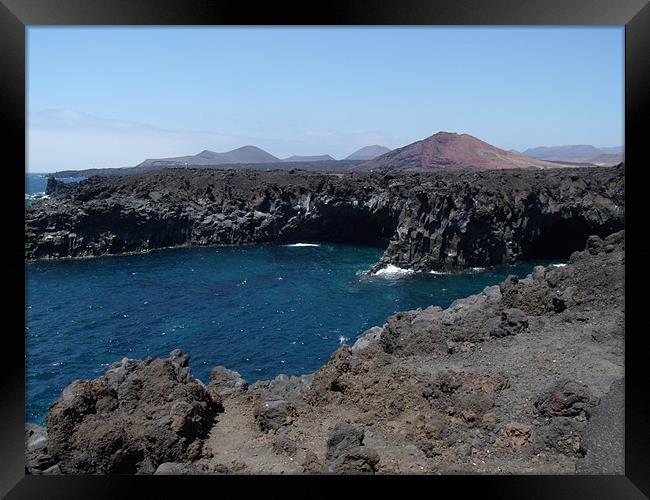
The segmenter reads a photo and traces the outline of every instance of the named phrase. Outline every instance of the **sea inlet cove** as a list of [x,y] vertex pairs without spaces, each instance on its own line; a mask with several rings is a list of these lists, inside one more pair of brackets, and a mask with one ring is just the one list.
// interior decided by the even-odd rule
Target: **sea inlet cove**
[[73,473],[272,473],[565,472],[588,466],[587,444],[602,401],[622,395],[623,352],[624,166],[439,172],[364,172],[357,163],[355,171],[321,172],[293,169],[157,168],[145,173],[92,177],[71,183],[46,177],[46,195],[33,194],[26,206],[27,402],[28,432],[35,448],[28,456],[28,468]]
[[25,300],[25,472],[30,475],[603,475],[624,475],[625,316],[625,175],[623,27],[243,27],[27,27],[27,113],[24,216]]

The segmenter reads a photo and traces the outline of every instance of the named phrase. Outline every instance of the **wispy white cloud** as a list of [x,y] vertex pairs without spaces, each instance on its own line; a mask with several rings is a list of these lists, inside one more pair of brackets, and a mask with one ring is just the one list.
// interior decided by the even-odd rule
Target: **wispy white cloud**
[[133,166],[148,158],[157,158],[195,154],[202,150],[226,151],[245,145],[252,144],[262,148],[279,157],[301,154],[305,155],[328,154],[341,159],[361,147],[373,144],[382,144],[390,146],[391,138],[378,132],[352,131],[343,132],[307,130],[297,132],[291,137],[276,137],[272,129],[258,136],[229,134],[207,131],[187,131],[162,129],[149,124],[123,120],[108,119],[74,111],[58,109],[30,113],[28,117],[27,142],[27,169],[33,172],[45,172],[68,169]]
[[131,121],[106,119],[68,110],[48,110],[29,115],[27,135],[28,155],[28,169],[32,171],[51,171],[69,168],[113,167],[134,165],[147,158],[172,156],[197,153],[203,149],[231,149],[239,146],[249,138],[211,132],[166,130],[146,124]]

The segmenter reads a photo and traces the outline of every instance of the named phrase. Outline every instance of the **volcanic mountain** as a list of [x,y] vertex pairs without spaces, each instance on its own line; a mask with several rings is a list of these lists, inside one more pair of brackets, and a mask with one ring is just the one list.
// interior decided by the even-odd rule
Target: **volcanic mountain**
[[255,146],[248,145],[230,151],[219,153],[213,151],[205,150],[195,155],[157,159],[148,159],[139,164],[138,167],[173,166],[217,165],[226,164],[259,163],[271,163],[280,162],[280,159],[261,149]]
[[544,161],[530,158],[518,154],[500,149],[470,135],[445,132],[438,132],[430,137],[391,151],[359,165],[355,170],[404,170],[419,171],[452,170],[463,169],[480,170],[526,168],[555,168],[560,165]]
[[370,145],[372,146],[367,146],[360,149],[345,158],[347,160],[368,160],[373,159],[392,150],[384,146],[378,145]]

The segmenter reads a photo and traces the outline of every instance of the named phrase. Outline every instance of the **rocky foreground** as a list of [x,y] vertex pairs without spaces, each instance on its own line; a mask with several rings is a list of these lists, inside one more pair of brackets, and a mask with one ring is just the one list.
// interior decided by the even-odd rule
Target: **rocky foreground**
[[390,265],[420,271],[457,271],[473,267],[512,263],[520,259],[566,257],[573,251],[582,249],[589,235],[605,236],[624,227],[624,166],[609,168],[597,168],[420,173],[362,173],[332,174],[298,171],[222,171],[194,169],[174,169],[120,177],[94,177],[77,185],[50,179],[47,189],[50,199],[40,200],[25,208],[25,253],[26,259],[81,257],[138,252],[173,246],[238,245],[272,242],[311,241],[381,244],[387,248],[373,272]]
[[207,386],[194,378],[188,366],[189,356],[174,350],[168,359],[123,360],[110,366],[101,379],[73,382],[49,409],[45,429],[28,425],[26,470],[30,473],[112,473],[199,474],[203,473],[366,474],[424,473],[429,474],[551,474],[596,473],[623,474],[624,307],[624,232],[618,232],[605,238],[590,236],[584,251],[572,253],[567,266],[538,267],[525,279],[509,278],[477,295],[456,301],[446,310],[437,307],[397,313],[362,335],[353,346],[342,345],[316,373],[299,377],[282,377],[249,385],[236,372],[216,367]]

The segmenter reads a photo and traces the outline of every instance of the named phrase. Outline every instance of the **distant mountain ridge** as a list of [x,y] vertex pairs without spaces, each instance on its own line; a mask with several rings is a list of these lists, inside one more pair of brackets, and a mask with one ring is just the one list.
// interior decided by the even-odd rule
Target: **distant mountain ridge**
[[601,153],[600,150],[591,145],[568,145],[566,146],[538,147],[525,150],[521,154],[534,158],[544,159],[542,158],[562,157],[566,159],[574,159],[594,156]]
[[248,163],[274,163],[282,160],[255,146],[248,145],[227,152],[219,153],[209,150],[205,150],[195,155],[176,157],[157,159],[148,159],[137,165],[137,167],[158,166],[187,166]]
[[295,155],[281,159],[256,146],[249,145],[225,152],[206,150],[194,155],[145,160],[134,167],[104,168],[59,171],[53,174],[60,177],[102,175],[127,175],[165,168],[201,167],[208,168],[270,169],[297,169],[332,171],[397,170],[429,171],[443,169],[449,170],[459,169],[482,170],[520,168],[556,168],[564,166],[610,166],[623,162],[622,147],[598,148],[588,145],[529,148],[523,154],[513,150],[505,151],[468,134],[462,134],[441,131],[427,138],[394,150],[378,145],[365,146],[340,161],[329,155]]
[[624,161],[624,147],[610,147],[598,148],[591,145],[565,145],[563,146],[535,147],[525,150],[522,154],[529,157],[549,161],[563,161],[577,163],[588,163],[599,166],[612,166]]
[[[248,145],[230,151],[219,153],[209,150],[205,150],[195,155],[155,159],[148,159],[135,166],[138,167],[193,166],[210,165],[243,164],[277,163],[282,162],[303,162],[338,161],[330,155],[294,155],[281,159],[256,146]],[[347,160],[368,160],[387,152],[391,150],[383,146],[374,145],[362,148],[344,159]]]
[[[137,165],[130,167],[96,168],[58,171],[52,175],[62,177],[86,176],[98,175],[107,176],[136,174],[164,168],[202,167],[209,168],[225,168],[229,166],[245,169],[261,169],[265,168],[278,169],[298,168],[308,170],[339,171],[348,171],[365,158],[359,159],[349,158],[338,160],[329,155],[294,155],[287,158],[281,159],[256,146],[248,145],[233,150],[220,153],[209,150],[204,150],[195,155],[191,155],[154,159],[147,159]],[[365,155],[373,152],[391,151],[383,146],[369,146],[358,151],[354,154],[367,150]]]
[[345,160],[368,160],[373,159],[383,154],[387,153],[391,151],[390,149],[384,146],[378,145],[372,145],[361,148],[345,158]]
[[294,155],[280,161],[287,162],[304,162],[325,161],[337,161],[329,155],[320,155],[306,156]]
[[427,138],[389,152],[359,165],[355,170],[391,170],[432,171],[444,169],[463,169],[480,170],[526,168],[558,168],[557,164],[531,158],[495,147],[468,134],[461,134],[441,131]]

